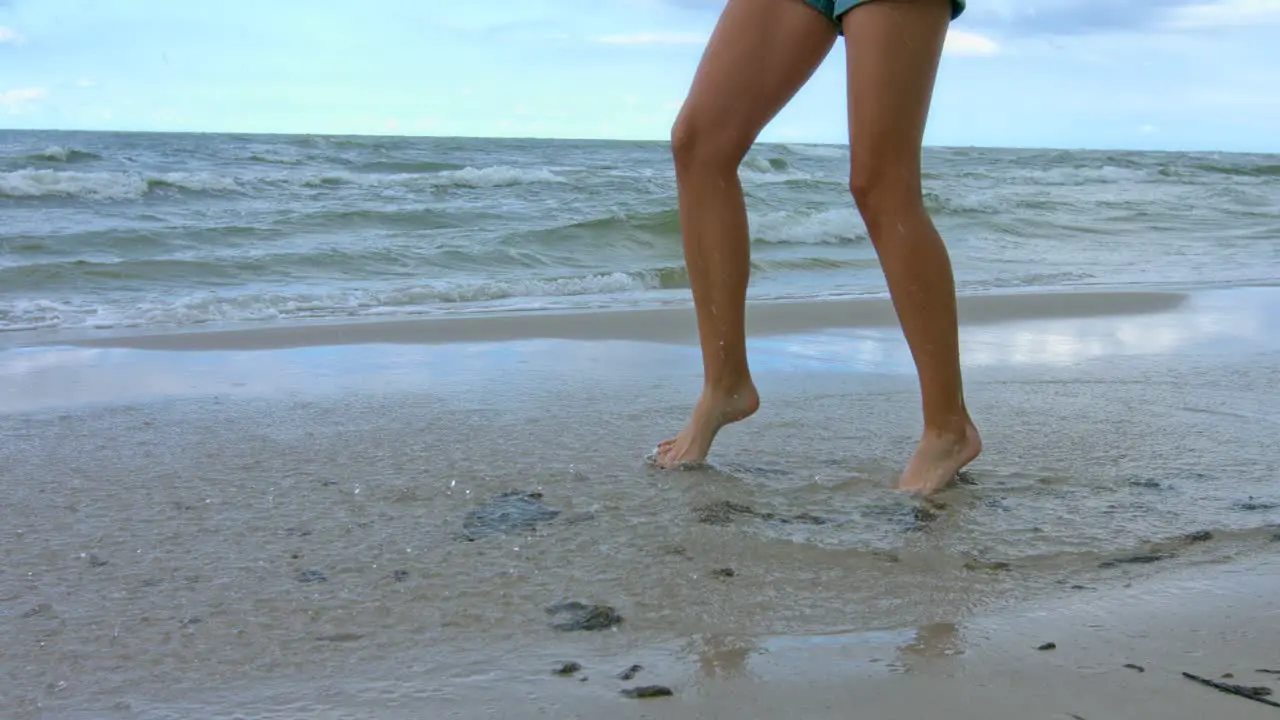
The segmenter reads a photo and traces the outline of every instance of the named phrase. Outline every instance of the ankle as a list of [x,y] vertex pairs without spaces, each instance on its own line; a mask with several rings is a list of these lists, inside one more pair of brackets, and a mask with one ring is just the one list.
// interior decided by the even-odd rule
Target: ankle
[[752,380],[749,376],[740,376],[738,377],[705,381],[702,392],[705,397],[727,400],[756,396],[757,392]]
[[925,439],[943,439],[948,440],[963,439],[970,434],[973,424],[971,420],[965,415],[947,417],[939,422],[926,422],[923,435]]

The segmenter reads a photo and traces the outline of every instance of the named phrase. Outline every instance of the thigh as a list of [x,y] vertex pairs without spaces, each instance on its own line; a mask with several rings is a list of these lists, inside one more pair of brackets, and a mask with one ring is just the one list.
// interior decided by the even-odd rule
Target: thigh
[[785,105],[804,84],[827,55],[834,44],[837,29],[829,17],[817,12],[804,0],[729,0],[707,45],[681,112],[681,122],[749,146],[760,131]]
[[942,49],[952,12],[951,0],[874,0],[857,5],[841,17],[847,52],[847,63],[850,145],[855,174],[907,173],[918,181],[920,151]]
[[[825,3],[831,6],[831,13],[834,19],[839,22],[844,13],[856,6],[875,1],[876,0],[809,0],[813,3]],[[953,20],[962,15],[966,8],[967,0],[949,0],[951,9],[951,19]]]

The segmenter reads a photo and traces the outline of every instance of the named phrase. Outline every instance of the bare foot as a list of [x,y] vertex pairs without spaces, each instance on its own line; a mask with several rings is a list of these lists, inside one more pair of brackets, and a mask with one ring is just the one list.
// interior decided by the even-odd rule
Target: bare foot
[[686,426],[678,435],[659,444],[655,453],[654,462],[657,466],[667,469],[690,463],[704,462],[717,432],[725,425],[745,419],[757,411],[759,404],[759,395],[754,385],[749,382],[736,391],[728,393],[717,392],[704,389]]
[[910,461],[900,477],[898,485],[899,489],[923,496],[929,496],[952,483],[960,470],[976,458],[982,450],[982,443],[976,426],[968,420],[962,433],[939,433],[927,430]]

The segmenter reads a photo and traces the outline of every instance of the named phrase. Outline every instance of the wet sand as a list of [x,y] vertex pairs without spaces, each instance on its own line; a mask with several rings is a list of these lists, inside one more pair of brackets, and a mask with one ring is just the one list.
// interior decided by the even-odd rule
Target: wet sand
[[[924,508],[888,489],[917,432],[918,398],[908,352],[882,306],[848,302],[845,322],[832,307],[757,308],[751,356],[766,406],[751,422],[725,430],[707,470],[667,474],[647,468],[642,456],[680,423],[698,384],[697,349],[657,314],[419,321],[88,340],[0,351],[0,460],[7,491],[0,519],[0,702],[18,718],[323,717],[775,717],[848,717],[853,702],[870,717],[1167,717],[1253,717],[1276,710],[1182,680],[1180,671],[1276,687],[1252,669],[1274,667],[1280,489],[1275,479],[1280,371],[1280,291],[1269,287],[1211,291],[990,298],[968,303],[964,336],[970,400],[989,447],[966,485],[944,495],[941,508]],[[468,513],[507,490],[538,493],[557,516],[532,526],[468,538]],[[563,599],[613,605],[625,621],[599,632],[556,632],[544,608]],[[671,686],[675,697],[632,701],[617,690],[648,682]],[[557,661],[581,662],[587,682],[551,674]],[[634,662],[646,668],[630,683],[611,677]]]
[[[992,720],[1155,717],[1177,719],[1219,717],[1245,720],[1275,718],[1276,708],[1209,688],[1183,677],[1184,671],[1224,683],[1280,690],[1275,668],[1280,641],[1278,564],[1272,559],[1205,566],[1173,573],[1136,585],[945,623],[895,631],[836,631],[820,635],[762,636],[727,631],[631,649],[620,657],[613,648],[626,641],[580,643],[573,653],[583,669],[567,677],[548,670],[562,663],[564,652],[534,651],[519,662],[495,661],[485,670],[456,671],[448,680],[426,680],[416,668],[358,681],[335,679],[326,686],[326,700],[285,709],[282,693],[265,693],[251,682],[205,695],[188,707],[270,708],[263,717],[370,718],[588,718],[649,719],[780,718],[910,720],[929,717]],[[671,697],[635,700],[620,696],[620,690],[647,686],[669,687]],[[637,664],[642,667],[630,681],[621,680],[618,674]],[[418,691],[404,698],[404,687]]]
[[[534,673],[511,672],[499,682],[477,678],[455,684],[426,706],[433,717],[527,717],[649,719],[771,718],[912,720],[935,717],[981,720],[1148,718],[1274,718],[1280,709],[1217,691],[1185,678],[1184,671],[1221,682],[1280,691],[1280,677],[1275,674],[1280,644],[1280,563],[1272,558],[1208,565],[1176,572],[1136,585],[979,616],[956,623],[939,623],[905,631],[792,636],[708,635],[664,648],[671,660],[627,683],[614,678],[619,662],[603,653],[583,652],[585,683]],[[616,691],[646,682],[668,684],[674,692],[672,698],[620,701]],[[359,703],[338,701],[344,717],[409,718],[413,712],[367,711]],[[651,649],[644,655],[661,663],[660,654]]]

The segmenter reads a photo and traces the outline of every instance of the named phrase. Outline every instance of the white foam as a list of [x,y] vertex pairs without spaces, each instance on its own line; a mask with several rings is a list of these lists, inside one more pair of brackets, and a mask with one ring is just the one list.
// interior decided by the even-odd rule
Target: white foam
[[1039,167],[1031,166],[1002,173],[1009,184],[1028,183],[1039,185],[1077,185],[1087,183],[1097,183],[1120,184],[1148,181],[1161,181],[1157,168],[1128,168],[1109,165],[1100,166],[1052,167]]
[[849,158],[849,151],[847,147],[831,145],[815,145],[787,144],[783,146],[789,151],[796,154],[810,157],[826,159],[845,159]]
[[861,242],[867,238],[863,221],[850,199],[848,206],[835,208],[816,213],[804,214],[786,211],[749,215],[751,237],[756,241],[780,244],[822,244],[831,245]]
[[[26,169],[0,173],[0,196],[23,197],[67,196],[96,200],[133,200],[141,198],[154,188],[166,186],[198,192],[238,192],[255,182],[280,182],[318,188],[330,184],[352,184],[372,187],[393,186],[489,188],[541,183],[565,183],[565,179],[547,169],[495,166],[426,173],[373,174],[338,172],[315,175],[292,175],[288,173],[271,177],[253,177],[239,178],[209,173],[177,172],[143,174],[124,172],[88,172],[46,169]],[[56,148],[65,154],[73,151]]]
[[73,151],[68,148],[60,146],[50,146],[35,156],[44,159],[62,162],[66,162],[71,155]]
[[470,167],[459,170],[439,172],[430,174],[432,184],[482,188],[549,182],[554,183],[566,181],[547,169],[532,169],[498,166],[477,169]]
[[0,196],[21,197],[35,197],[57,195],[81,197],[102,200],[123,200],[141,198],[147,191],[148,185],[144,177],[125,173],[60,171],[41,169],[27,169],[0,173]]
[[0,330],[7,331],[35,330],[62,326],[66,307],[49,301],[38,300],[34,301],[26,300],[17,300],[7,308],[0,306]]
[[143,175],[123,172],[87,172],[41,169],[26,169],[0,173],[0,196],[20,197],[67,196],[98,200],[122,200],[139,199],[155,186],[169,186],[196,191],[236,191],[241,188],[233,178],[206,173],[173,172]]
[[457,170],[417,173],[366,174],[347,172],[334,172],[306,177],[301,180],[303,185],[313,187],[337,183],[352,184],[371,187],[411,185],[433,187],[454,187],[489,188],[541,183],[562,183],[566,181],[549,170],[540,168],[523,168],[504,166],[494,166],[481,168],[469,167]]
[[661,288],[658,272],[623,273],[615,272],[564,278],[481,281],[441,281],[394,288],[287,292],[251,291],[233,295],[216,292],[204,292],[181,297],[156,298],[148,302],[125,301],[88,308],[46,300],[16,302],[7,312],[0,309],[0,332],[59,327],[88,327],[97,328],[178,325],[224,322],[377,315],[393,313],[442,312],[449,306],[483,303],[509,299],[558,298],[631,293]]

